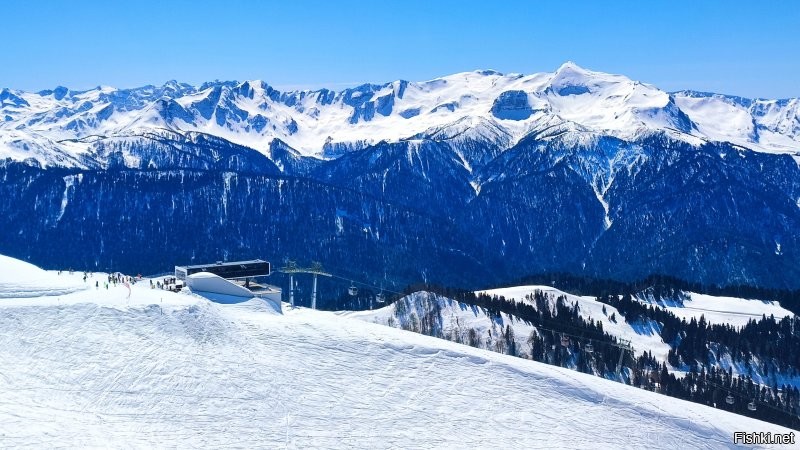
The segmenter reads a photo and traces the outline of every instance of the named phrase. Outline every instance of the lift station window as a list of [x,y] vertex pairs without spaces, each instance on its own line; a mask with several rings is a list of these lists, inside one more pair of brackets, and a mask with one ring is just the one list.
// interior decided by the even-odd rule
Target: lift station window
[[218,262],[213,264],[209,264],[186,266],[175,266],[175,277],[181,280],[185,280],[187,276],[200,272],[207,272],[212,273],[224,278],[230,279],[269,276],[271,272],[271,267],[269,262],[261,260],[248,260],[250,261]]

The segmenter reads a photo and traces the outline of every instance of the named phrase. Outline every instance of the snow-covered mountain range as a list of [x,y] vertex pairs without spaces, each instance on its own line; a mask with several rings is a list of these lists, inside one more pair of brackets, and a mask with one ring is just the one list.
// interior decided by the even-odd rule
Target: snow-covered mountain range
[[329,90],[280,92],[262,81],[214,82],[193,86],[173,81],[159,87],[151,86],[129,89],[103,87],[77,92],[64,87],[34,93],[3,89],[0,93],[0,158],[35,159],[45,166],[103,166],[106,162],[98,146],[99,142],[129,138],[168,130],[188,136],[198,133],[210,134],[270,155],[270,145],[276,138],[303,155],[328,158],[378,142],[425,138],[472,139],[492,142],[504,151],[526,136],[568,135],[577,140],[591,135],[611,136],[630,141],[658,132],[697,145],[707,141],[723,141],[758,151],[797,154],[800,150],[800,99],[773,100],[751,99],[690,91],[670,93],[623,76],[590,71],[568,61],[554,72],[529,75],[504,74],[489,70],[460,73],[422,82],[396,81],[384,84],[367,84],[337,92]]
[[[211,82],[198,87],[177,83],[123,90],[104,87],[76,93],[64,87],[33,93],[2,89],[0,102],[0,228],[9,230],[0,241],[0,251],[35,262],[57,261],[63,266],[161,272],[183,262],[262,257],[277,261],[290,258],[352,268],[354,275],[401,285],[422,280],[477,289],[539,273],[560,272],[630,281],[658,273],[704,284],[743,284],[786,289],[800,289],[800,105],[797,99],[757,100],[688,91],[669,93],[622,76],[593,72],[568,62],[554,72],[526,76],[484,71],[457,74],[423,82],[400,81],[341,90],[281,92],[262,82]],[[86,251],[66,251],[77,245]]]

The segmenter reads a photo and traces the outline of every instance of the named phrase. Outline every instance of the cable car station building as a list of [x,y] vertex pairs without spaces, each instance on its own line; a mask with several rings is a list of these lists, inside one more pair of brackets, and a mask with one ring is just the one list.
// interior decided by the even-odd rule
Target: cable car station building
[[274,286],[260,284],[253,282],[253,278],[270,276],[271,272],[270,263],[257,258],[256,260],[225,262],[219,261],[212,264],[207,264],[184,266],[175,266],[175,278],[183,281],[193,292],[218,300],[223,297],[228,303],[231,298],[247,298],[258,297],[268,300],[273,303],[277,311],[281,311],[281,289]]
[[243,279],[247,281],[252,278],[259,277],[265,277],[271,275],[271,268],[270,263],[259,259],[254,260],[227,262],[219,261],[213,264],[207,264],[184,266],[175,266],[175,277],[180,280],[186,281],[188,276],[200,272],[208,272],[219,276],[226,279]]

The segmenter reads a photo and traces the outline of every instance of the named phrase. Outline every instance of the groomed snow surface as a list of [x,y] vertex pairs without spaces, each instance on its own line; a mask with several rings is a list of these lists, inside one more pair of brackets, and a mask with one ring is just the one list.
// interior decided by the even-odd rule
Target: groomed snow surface
[[5,256],[0,254],[0,298],[18,298],[63,295],[82,290],[86,288],[86,284],[75,278],[61,278],[56,274],[41,269],[28,263]]
[[[134,285],[130,296],[123,285],[104,289],[105,274],[97,274],[86,284],[90,287],[67,294],[0,299],[0,441],[3,447],[63,447],[414,448],[637,448],[641,447],[704,448],[732,447],[733,431],[789,432],[784,428],[567,370],[481,350],[333,314],[304,309],[288,310],[282,316],[255,299],[233,304],[217,304],[196,296],[150,289],[148,281]],[[82,284],[82,274],[53,274],[38,289],[49,294],[57,291],[55,279],[67,286]],[[0,288],[4,294],[15,288],[3,279]],[[4,257],[0,271],[16,263]]]

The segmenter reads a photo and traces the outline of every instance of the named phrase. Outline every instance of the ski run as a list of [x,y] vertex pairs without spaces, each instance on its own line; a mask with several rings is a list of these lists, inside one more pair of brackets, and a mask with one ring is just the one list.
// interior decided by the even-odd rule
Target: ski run
[[29,447],[374,448],[708,448],[733,447],[734,431],[786,433],[788,429],[565,369],[481,350],[360,320],[348,315],[284,306],[282,314],[255,298],[232,304],[215,303],[196,295],[151,289],[148,280],[134,284],[130,292],[121,284],[104,286],[107,274],[94,273],[84,283],[82,273],[49,272],[7,257],[0,257],[0,443],[7,448]]

